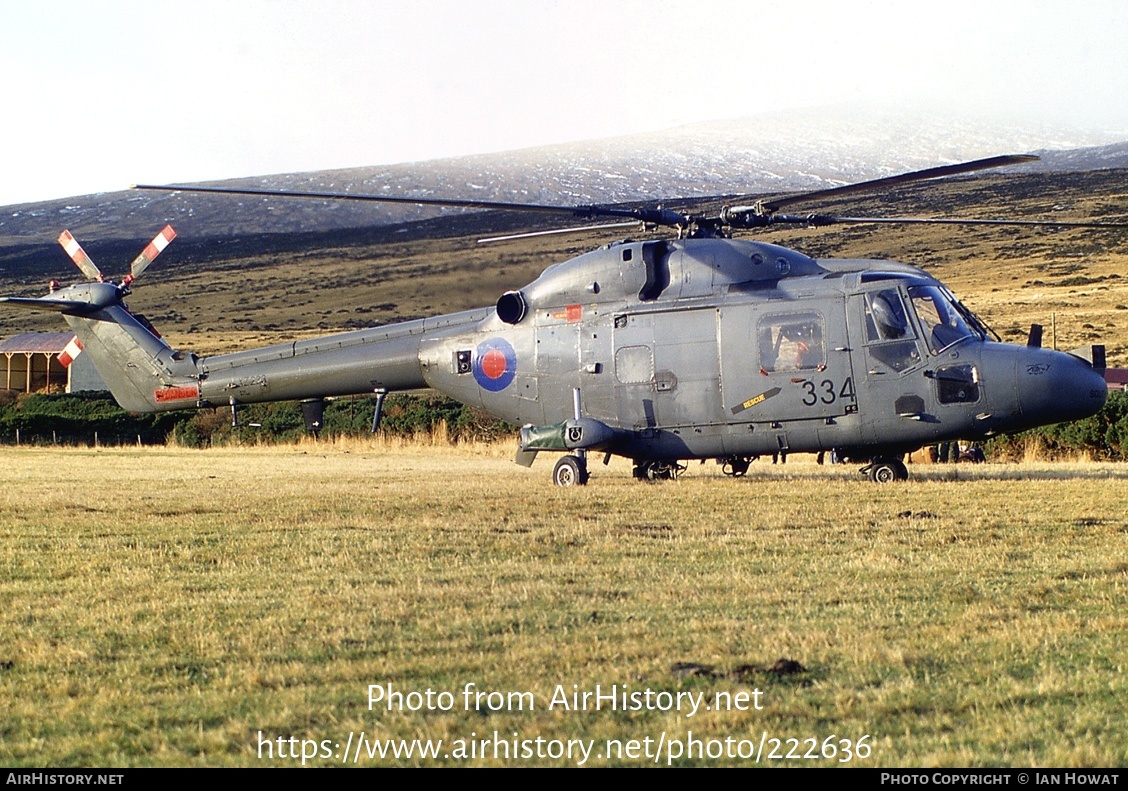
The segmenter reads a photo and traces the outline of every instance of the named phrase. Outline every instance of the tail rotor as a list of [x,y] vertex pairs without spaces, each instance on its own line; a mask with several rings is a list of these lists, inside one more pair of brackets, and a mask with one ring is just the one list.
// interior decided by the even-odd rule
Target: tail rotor
[[200,375],[195,356],[173,350],[142,315],[131,312],[123,299],[131,293],[129,287],[176,236],[171,226],[166,226],[131,264],[130,271],[119,284],[109,282],[68,230],[59,235],[58,240],[72,260],[89,281],[60,288],[57,281],[52,281],[47,294],[39,298],[17,297],[0,297],[0,303],[33,309],[59,311],[76,335],[76,341],[69,345],[61,357],[72,360],[80,351],[87,355],[121,406],[128,411],[145,412],[185,407],[198,401]]
[[[122,280],[119,287],[125,288],[132,284],[160,254],[177,235],[171,225],[166,225],[131,263],[130,272]],[[69,230],[65,230],[58,236],[58,241],[76,265],[88,279],[101,283],[105,281],[105,277]]]

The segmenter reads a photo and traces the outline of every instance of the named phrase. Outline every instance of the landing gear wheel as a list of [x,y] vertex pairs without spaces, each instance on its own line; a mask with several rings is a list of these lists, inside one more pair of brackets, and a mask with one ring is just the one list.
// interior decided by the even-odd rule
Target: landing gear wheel
[[751,463],[755,457],[747,457],[733,456],[722,461],[722,473],[731,477],[743,477],[747,472]]
[[882,484],[900,481],[908,480],[908,472],[906,467],[899,459],[878,459],[866,468],[871,481]]
[[679,474],[687,469],[687,465],[676,462],[669,462],[653,460],[636,460],[635,466],[632,472],[634,478],[651,482],[661,480],[676,480]]
[[553,481],[557,486],[566,487],[586,485],[589,477],[585,460],[571,455],[566,455],[559,459],[555,466],[553,473]]

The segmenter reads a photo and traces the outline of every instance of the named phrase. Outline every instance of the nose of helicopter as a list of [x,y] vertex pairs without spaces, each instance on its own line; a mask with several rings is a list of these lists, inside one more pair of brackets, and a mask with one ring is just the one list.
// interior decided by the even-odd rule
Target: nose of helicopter
[[1072,354],[1028,347],[1019,360],[1016,371],[1018,396],[1024,423],[1043,425],[1081,419],[1096,414],[1104,406],[1107,396],[1107,386],[1103,375],[1095,370],[1090,363]]

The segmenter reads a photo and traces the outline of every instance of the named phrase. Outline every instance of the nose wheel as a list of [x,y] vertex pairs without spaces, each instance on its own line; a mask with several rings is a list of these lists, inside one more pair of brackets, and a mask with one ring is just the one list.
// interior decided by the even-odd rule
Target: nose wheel
[[586,460],[572,455],[565,455],[558,460],[553,471],[553,482],[558,486],[564,487],[581,486],[586,485],[589,477],[587,469]]
[[873,460],[870,464],[860,470],[861,474],[867,474],[872,482],[883,484],[908,480],[908,472],[906,467],[900,459],[890,458],[879,458]]

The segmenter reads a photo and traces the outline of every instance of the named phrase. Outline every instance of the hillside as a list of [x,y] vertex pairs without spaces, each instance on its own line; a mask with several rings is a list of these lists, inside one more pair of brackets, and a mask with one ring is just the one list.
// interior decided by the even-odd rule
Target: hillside
[[[1055,172],[1128,167],[1128,143],[1110,143],[1109,136],[1071,130],[1008,127],[941,117],[908,118],[891,114],[832,117],[809,111],[691,125],[658,132],[416,163],[251,177],[211,183],[259,188],[377,193],[423,197],[448,197],[566,205],[664,200],[738,194],[766,195],[854,182],[935,165],[1004,153],[1039,152],[1044,158],[1025,172]],[[266,234],[305,234],[379,227],[459,212],[412,206],[383,206],[335,201],[195,195],[155,192],[123,191],[0,208],[0,267],[19,267],[41,261],[38,245],[52,242],[64,226],[87,243],[147,239],[168,221],[187,239],[227,239]],[[122,174],[123,186],[133,174]]]
[[[491,304],[505,291],[533,280],[544,267],[614,239],[614,232],[542,237],[479,246],[475,239],[502,228],[517,230],[546,221],[528,216],[488,212],[389,228],[254,238],[195,240],[186,234],[176,240],[137,285],[130,305],[149,316],[172,344],[206,354]],[[1128,234],[1116,231],[992,228],[858,226],[779,230],[756,237],[793,247],[815,257],[885,258],[918,264],[932,271],[1009,340],[1022,340],[1033,321],[1045,325],[1049,344],[1052,317],[1056,312],[1060,348],[1104,341],[1112,365],[1128,366],[1128,276]],[[831,212],[982,217],[1122,217],[1128,213],[1128,170],[973,176],[936,184],[919,184],[861,200],[842,200],[821,207]],[[78,273],[53,241],[41,250],[52,262],[39,270],[0,273],[0,294],[40,295],[49,276],[73,283]],[[147,238],[123,242],[89,243],[87,249],[108,275],[120,275]],[[9,309],[0,314],[0,336],[30,329],[58,330],[59,317]]]

